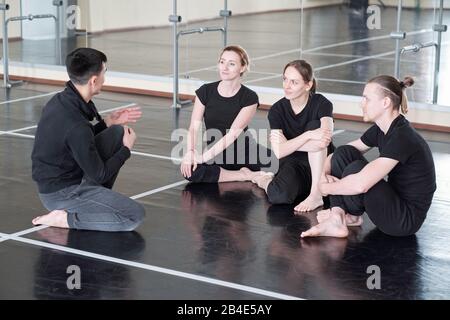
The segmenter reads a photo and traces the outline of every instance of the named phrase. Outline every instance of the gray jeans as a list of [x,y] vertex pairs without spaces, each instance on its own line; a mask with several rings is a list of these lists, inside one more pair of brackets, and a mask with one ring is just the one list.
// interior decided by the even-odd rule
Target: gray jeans
[[[143,206],[135,201],[121,194],[111,190],[117,175],[103,186],[95,183],[87,179],[83,179],[79,185],[73,185],[53,193],[47,194],[39,194],[42,203],[49,211],[58,210],[65,210],[68,214],[68,223],[70,228],[85,230],[110,231],[132,231],[142,222],[145,215],[145,210]],[[96,144],[101,157],[105,160],[110,157],[122,146],[123,128],[120,126],[112,126],[96,136]]]

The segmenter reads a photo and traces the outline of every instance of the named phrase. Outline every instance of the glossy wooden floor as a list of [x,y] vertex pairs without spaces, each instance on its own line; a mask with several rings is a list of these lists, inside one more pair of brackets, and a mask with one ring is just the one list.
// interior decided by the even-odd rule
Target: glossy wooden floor
[[[7,98],[16,102],[5,102],[6,92],[0,91],[0,147],[0,299],[291,299],[450,299],[450,253],[448,246],[450,239],[450,176],[448,170],[450,159],[450,135],[428,136],[437,169],[438,187],[427,220],[416,236],[395,239],[379,232],[367,217],[362,227],[352,228],[348,239],[321,238],[300,240],[299,234],[317,222],[314,212],[300,216],[293,215],[293,206],[270,206],[263,192],[250,183],[225,183],[217,185],[185,185],[177,165],[170,160],[172,145],[170,137],[173,129],[187,127],[192,107],[177,112],[169,108],[171,100],[119,94],[102,94],[94,101],[102,111],[133,103],[140,103],[144,112],[143,118],[135,127],[139,139],[134,150],[142,153],[134,154],[121,171],[115,189],[129,196],[138,196],[138,201],[145,206],[147,214],[144,223],[133,233],[112,233],[65,230],[31,226],[31,218],[45,212],[37,196],[37,189],[31,179],[31,154],[36,123],[49,96],[31,99],[26,98],[62,89],[58,87],[26,85],[8,91]],[[336,135],[334,141],[337,146],[359,137],[365,125],[336,122],[336,130],[346,130]],[[67,288],[68,268],[75,265],[81,270],[81,290]],[[381,289],[369,290],[367,268],[376,265],[381,270]],[[266,112],[260,110],[250,126],[260,128],[267,127]],[[377,153],[371,152],[368,157],[373,158]]]

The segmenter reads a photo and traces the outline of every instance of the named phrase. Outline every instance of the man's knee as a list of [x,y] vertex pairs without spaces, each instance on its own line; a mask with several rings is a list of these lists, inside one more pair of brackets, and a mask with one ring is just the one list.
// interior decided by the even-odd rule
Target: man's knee
[[356,160],[362,156],[361,152],[356,148],[354,146],[348,145],[342,145],[338,147],[337,147],[334,152],[331,160],[333,165],[334,162],[350,159],[352,159]]
[[110,135],[115,139],[123,139],[124,131],[124,130],[123,126],[119,125],[113,125],[107,129],[105,130],[108,130]]
[[123,224],[122,231],[132,231],[136,229],[143,221],[145,217],[145,208],[140,204],[139,203],[132,200],[134,203],[131,207],[130,211],[126,220]]
[[357,160],[351,163],[344,169],[342,177],[346,177],[346,176],[360,172],[365,166],[367,163],[362,160]]

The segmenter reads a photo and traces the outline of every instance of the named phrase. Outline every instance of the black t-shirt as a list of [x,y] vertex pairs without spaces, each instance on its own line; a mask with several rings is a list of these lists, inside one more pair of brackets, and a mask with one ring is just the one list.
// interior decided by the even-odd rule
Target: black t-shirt
[[431,151],[426,142],[403,115],[399,115],[392,123],[386,135],[377,125],[374,125],[365,132],[361,138],[362,143],[370,147],[378,147],[381,158],[383,157],[400,161],[388,175],[388,181],[402,199],[408,200],[408,204],[412,204],[420,209],[428,210],[436,187],[435,169]]
[[[281,99],[272,106],[269,112],[268,117],[269,123],[272,130],[278,129],[282,130],[283,135],[289,140],[297,137],[304,133],[309,122],[315,120],[319,120],[323,117],[333,117],[333,106],[331,102],[322,95],[317,93],[310,96],[306,105],[302,111],[298,114],[295,114],[291,105],[290,100],[283,98]],[[297,151],[295,154],[299,156],[301,154],[306,157],[307,153]]]
[[281,129],[285,137],[290,140],[302,134],[306,131],[306,127],[309,122],[313,120],[319,120],[323,117],[332,117],[333,111],[333,106],[331,102],[321,94],[314,94],[309,97],[307,104],[299,114],[295,114],[288,99],[284,98],[281,99],[272,106],[269,112],[268,117],[271,129]]
[[233,122],[241,110],[241,109],[255,104],[259,107],[259,102],[257,94],[246,86],[242,85],[238,92],[233,97],[224,97],[219,94],[218,89],[219,81],[202,85],[196,92],[197,97],[205,107],[204,118],[205,126],[207,130],[216,129],[220,131],[222,135],[225,135],[230,128]]

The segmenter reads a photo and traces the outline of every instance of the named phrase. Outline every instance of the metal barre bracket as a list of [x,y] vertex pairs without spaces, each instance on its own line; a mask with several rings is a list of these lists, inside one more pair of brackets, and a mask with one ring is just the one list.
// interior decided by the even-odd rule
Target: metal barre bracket
[[432,30],[436,32],[447,32],[447,25],[439,24],[435,24],[434,26],[433,24]]
[[178,15],[169,15],[169,22],[176,23],[178,23],[182,21],[182,17]]
[[63,6],[63,1],[61,0],[54,0],[53,3],[53,5],[58,7]]
[[400,32],[391,32],[390,35],[391,38],[394,39],[404,40],[406,37],[406,32],[398,31]]
[[219,16],[220,15],[222,17],[228,17],[232,16],[232,11],[230,10],[220,10]]
[[5,11],[10,9],[10,8],[9,4],[0,4],[0,10]]

